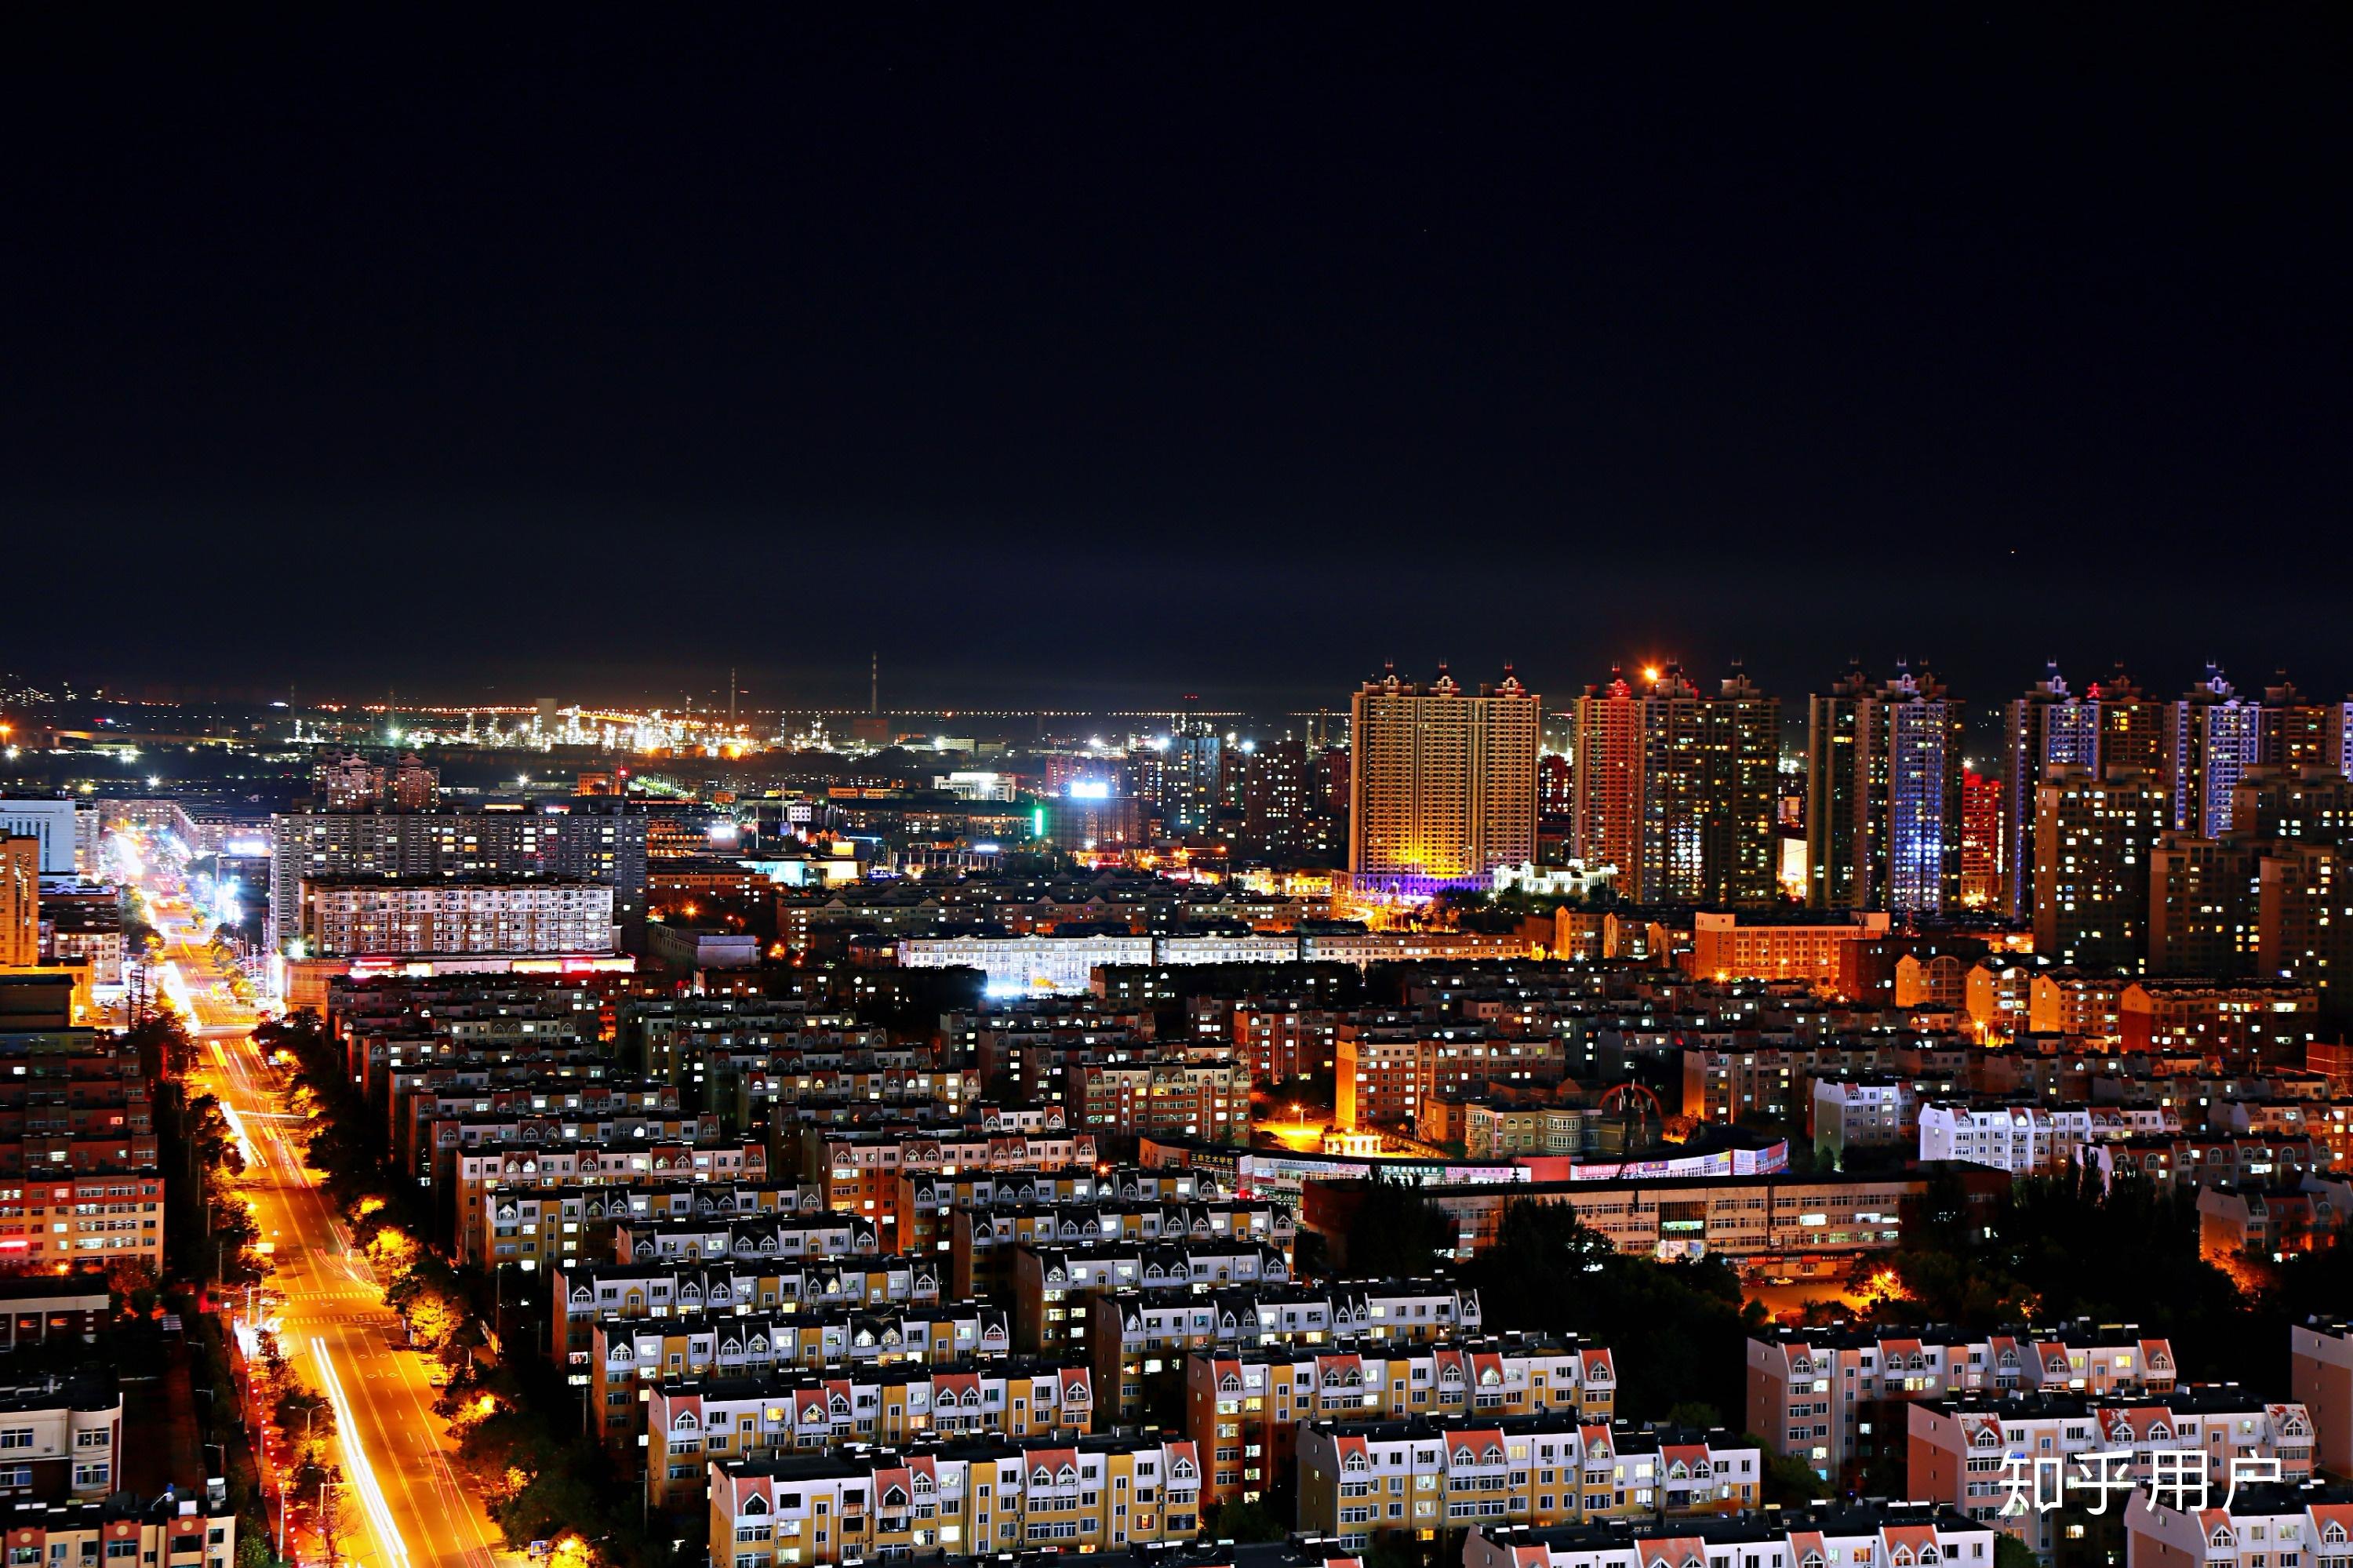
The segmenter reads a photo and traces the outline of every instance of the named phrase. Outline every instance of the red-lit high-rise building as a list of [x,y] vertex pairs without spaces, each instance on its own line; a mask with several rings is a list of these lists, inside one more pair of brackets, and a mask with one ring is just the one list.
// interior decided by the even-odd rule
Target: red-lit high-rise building
[[1962,796],[1961,899],[1967,908],[1989,907],[2000,903],[2003,845],[2002,788],[2000,779],[1973,771],[1964,771]]
[[1619,888],[1632,901],[1724,904],[1767,904],[1778,896],[1778,704],[1737,671],[1707,697],[1674,665],[1643,671],[1640,688],[1617,676],[1608,685],[1590,688],[1577,703],[1572,823],[1575,857],[1588,866],[1615,865]]

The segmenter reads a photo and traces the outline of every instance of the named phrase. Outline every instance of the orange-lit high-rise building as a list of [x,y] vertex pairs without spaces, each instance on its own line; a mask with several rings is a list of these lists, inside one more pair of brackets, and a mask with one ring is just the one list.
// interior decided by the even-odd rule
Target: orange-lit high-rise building
[[1589,866],[1608,864],[1618,868],[1618,886],[1624,896],[1639,903],[1642,898],[1641,805],[1646,703],[1655,702],[1669,715],[1681,699],[1695,703],[1696,694],[1677,676],[1670,687],[1651,670],[1647,696],[1615,671],[1607,685],[1588,688],[1576,702],[1576,745],[1573,789],[1572,857]]
[[2098,705],[2098,766],[2103,771],[2124,768],[2161,779],[2169,778],[2167,761],[2166,719],[2168,704],[2139,690],[2119,661],[2109,676],[2092,684],[2085,695]]
[[2306,695],[2280,672],[2279,683],[2265,687],[2258,745],[2260,762],[2266,767],[2293,768],[2342,766],[2342,705],[2323,704]]
[[40,842],[36,837],[18,835],[0,836],[0,967],[28,967],[39,963],[39,901]]
[[2054,767],[2037,788],[2033,913],[2036,953],[2061,964],[2137,974],[2147,973],[2150,949],[2152,863],[2170,810],[2168,793],[2160,780],[2146,774],[2118,768],[2103,779],[2087,768]]
[[1421,892],[1448,885],[1484,883],[1493,868],[1534,861],[1536,848],[1536,768],[1541,700],[1507,671],[1500,684],[1468,693],[1441,668],[1437,679],[1425,687],[1399,680],[1393,669],[1361,687],[1352,701],[1348,870],[1364,885]]

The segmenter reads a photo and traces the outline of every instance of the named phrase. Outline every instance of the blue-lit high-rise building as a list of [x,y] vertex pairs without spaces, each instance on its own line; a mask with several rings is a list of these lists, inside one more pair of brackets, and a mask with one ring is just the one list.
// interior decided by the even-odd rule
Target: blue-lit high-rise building
[[2052,663],[2042,680],[2006,708],[2002,775],[2003,808],[2000,851],[2002,894],[2006,911],[2019,919],[2034,919],[2039,787],[2063,768],[2086,769],[2096,779],[2122,768],[2165,782],[2172,777],[2167,758],[2166,718],[2170,706],[2141,693],[2121,666],[2076,694]]
[[2098,768],[2099,712],[2095,700],[2072,691],[2055,663],[2047,663],[2044,674],[2024,695],[2009,703],[2005,717],[2005,762],[2002,779],[2002,878],[2005,908],[2017,918],[2031,916],[2035,857],[2031,846],[2037,810],[2037,789],[2057,768]]
[[1209,832],[1223,798],[1224,753],[1222,738],[1199,720],[1187,720],[1170,736],[1160,760],[1160,811],[1167,832],[1181,837]]
[[1856,703],[1854,735],[1854,906],[1913,916],[1958,909],[1964,759],[1963,706],[1926,671],[1915,675],[1899,666],[1897,674]]
[[2209,662],[2203,678],[2169,708],[2167,734],[2168,758],[2173,828],[2210,838],[2219,837],[2231,828],[2232,791],[2242,778],[2261,762],[2264,715],[2261,704],[2240,697],[2218,665]]

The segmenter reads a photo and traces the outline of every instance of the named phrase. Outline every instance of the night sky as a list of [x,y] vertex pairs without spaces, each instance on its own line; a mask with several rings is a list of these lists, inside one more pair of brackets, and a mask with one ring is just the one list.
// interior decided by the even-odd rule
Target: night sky
[[1641,30],[1597,31],[1591,6],[1508,23],[1451,7],[1388,26],[1340,8],[760,7],[733,17],[644,5],[616,12],[376,9],[373,26],[291,13],[239,21],[16,7],[0,61],[10,176],[0,191],[0,490],[17,592],[0,665],[50,679],[188,680],[465,698],[710,690],[734,662],[764,703],[863,703],[868,649],[882,651],[886,703],[1333,704],[1379,661],[1489,676],[1506,658],[1549,696],[1643,657],[1678,656],[1711,674],[1730,656],[1791,699],[1856,655],[1926,660],[1977,702],[2010,697],[2055,653],[2081,683],[2118,658],[2169,694],[2212,655],[2253,686],[2276,664],[2333,696],[2353,681],[2342,617],[2353,554],[2346,8],[2211,7],[2198,26],[2122,6],[2069,31],[2035,9],[1880,7],[1838,19],[1662,7]]

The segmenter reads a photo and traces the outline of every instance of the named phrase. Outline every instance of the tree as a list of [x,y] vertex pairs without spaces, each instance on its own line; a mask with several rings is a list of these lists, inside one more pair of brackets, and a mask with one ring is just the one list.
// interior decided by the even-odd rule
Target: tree
[[313,1455],[293,1467],[287,1478],[289,1499],[296,1510],[308,1517],[311,1529],[317,1533],[330,1563],[337,1558],[345,1531],[344,1479],[339,1466]]
[[306,1462],[316,1462],[335,1433],[336,1420],[333,1407],[322,1395],[290,1378],[278,1394],[271,1413],[276,1425],[300,1447]]
[[1441,1254],[1451,1255],[1456,1243],[1455,1228],[1447,1215],[1430,1202],[1418,1185],[1377,1175],[1366,1184],[1346,1229],[1345,1264],[1350,1274],[1374,1277],[1394,1277],[1427,1274],[1440,1262]]
[[1284,1539],[1288,1531],[1261,1500],[1236,1499],[1219,1505],[1207,1523],[1204,1533],[1215,1540],[1230,1540],[1237,1542],[1273,1542]]
[[402,1316],[417,1345],[427,1350],[438,1349],[467,1319],[468,1308],[456,1271],[433,1253],[418,1249],[406,1268],[394,1278],[384,1293],[386,1304]]
[[1581,1223],[1571,1205],[1521,1199],[1506,1207],[1496,1244],[1461,1270],[1465,1282],[1477,1288],[1487,1320],[1549,1332],[1576,1334],[1614,1351],[1618,1379],[1617,1409],[1630,1413],[1660,1411],[1683,1404],[1711,1407],[1714,1412],[1742,1408],[1746,1398],[1740,1377],[1746,1335],[1762,1309],[1744,1308],[1738,1275],[1719,1257],[1670,1264],[1619,1253],[1609,1238]]
[[154,1265],[145,1258],[123,1257],[113,1262],[107,1270],[108,1283],[116,1308],[140,1318],[153,1317],[160,1301],[159,1281]]
[[2003,1531],[1997,1531],[1994,1537],[1994,1568],[2040,1568],[2040,1561],[2034,1551],[2020,1539]]
[[1760,1489],[1760,1501],[1787,1508],[1803,1507],[1829,1497],[1832,1488],[1801,1457],[1776,1454],[1769,1444],[1751,1434],[1743,1437],[1742,1444],[1757,1446],[1765,1456]]
[[153,1077],[183,1078],[193,1065],[195,1044],[176,1014],[161,1011],[127,1031],[123,1040],[140,1052],[142,1067]]
[[1665,1425],[1676,1427],[1706,1430],[1720,1427],[1724,1425],[1722,1414],[1715,1405],[1702,1402],[1686,1401],[1675,1404],[1669,1409],[1664,1418]]

